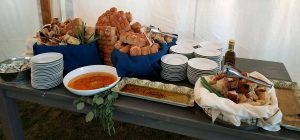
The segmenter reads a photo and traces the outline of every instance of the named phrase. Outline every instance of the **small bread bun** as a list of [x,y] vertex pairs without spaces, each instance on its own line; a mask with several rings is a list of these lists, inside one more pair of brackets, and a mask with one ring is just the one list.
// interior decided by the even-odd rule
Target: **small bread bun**
[[151,54],[157,53],[160,47],[160,45],[156,43],[155,43],[151,46],[150,51]]
[[137,46],[132,46],[130,49],[130,56],[140,56],[141,54],[141,47]]
[[136,33],[140,33],[141,31],[141,24],[138,22],[136,22],[131,25],[131,29]]
[[141,47],[141,55],[149,55],[150,53],[150,46],[144,46],[146,47]]
[[119,50],[120,49],[125,46],[122,46],[122,42],[120,40],[116,42],[114,46],[115,48]]
[[122,48],[121,47],[120,52],[122,52],[128,54],[129,52],[129,48],[130,50],[129,46],[126,46]]

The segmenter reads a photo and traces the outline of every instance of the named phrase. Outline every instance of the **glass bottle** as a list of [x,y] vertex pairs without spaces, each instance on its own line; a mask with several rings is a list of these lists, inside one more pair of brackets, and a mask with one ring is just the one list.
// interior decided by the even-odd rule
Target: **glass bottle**
[[235,41],[233,40],[229,40],[228,50],[225,54],[224,61],[224,65],[230,65],[234,67],[235,65],[235,61],[236,55],[234,51]]

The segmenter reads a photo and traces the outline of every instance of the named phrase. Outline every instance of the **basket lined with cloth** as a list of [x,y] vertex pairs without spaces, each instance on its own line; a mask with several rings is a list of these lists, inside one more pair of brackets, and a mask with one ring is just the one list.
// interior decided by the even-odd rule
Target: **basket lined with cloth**
[[101,64],[101,62],[98,51],[96,41],[95,41],[88,44],[76,45],[64,45],[54,46],[40,45],[34,44],[33,47],[33,51],[34,55],[37,55],[42,53],[51,52],[55,52],[63,54],[64,64],[64,74],[65,74],[77,68],[90,65],[96,65]]
[[[195,85],[194,91],[195,97],[195,102],[201,107],[202,107],[206,114],[211,117],[213,123],[217,119],[221,120],[235,126],[241,126],[242,123],[249,125],[254,125],[262,128],[269,131],[279,131],[280,127],[279,123],[281,122],[282,118],[282,113],[279,108],[274,86],[266,92],[270,95],[270,104],[259,106],[255,106],[251,104],[247,103],[241,103],[237,104],[229,99],[219,97],[215,94],[210,93],[206,88],[204,88],[199,79]],[[250,76],[260,79],[269,83],[272,83],[266,77],[261,74],[257,72],[251,72]]]
[[117,68],[118,75],[121,76],[133,77],[144,78],[153,79],[157,79],[161,78],[159,72],[161,68],[160,64],[160,60],[162,56],[168,53],[170,47],[176,44],[177,39],[174,38],[172,42],[170,43],[159,43],[160,47],[159,51],[157,52],[158,53],[141,56],[131,56],[125,53],[121,52],[117,49],[114,49],[112,53],[112,61],[113,65]]

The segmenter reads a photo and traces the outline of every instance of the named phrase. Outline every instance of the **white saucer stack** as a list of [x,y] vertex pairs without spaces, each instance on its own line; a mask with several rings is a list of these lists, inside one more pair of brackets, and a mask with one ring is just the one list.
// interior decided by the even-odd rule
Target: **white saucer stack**
[[192,58],[193,58],[194,54],[194,50],[196,50],[192,47],[194,46],[182,45],[178,45],[180,44],[176,45],[175,45],[170,48],[169,53],[174,54],[181,54],[189,58],[189,59]]
[[203,41],[205,42],[200,42],[199,45],[202,49],[203,48],[211,50],[218,50],[222,52],[224,44],[220,42],[208,41]]
[[197,83],[196,82],[199,78],[201,76],[216,74],[218,71],[218,65],[215,61],[204,58],[193,58],[188,61],[187,73],[188,81],[193,84]]
[[57,86],[61,84],[63,80],[63,55],[59,53],[54,53],[50,52],[52,53],[45,53],[37,55],[31,58],[31,84],[33,88],[40,89],[49,89]]
[[195,50],[194,54],[196,58],[205,58],[215,61],[218,65],[218,70],[221,70],[222,53],[221,51],[212,49],[199,48],[195,49]]
[[169,81],[181,81],[185,79],[186,77],[186,72],[188,59],[186,56],[179,54],[166,54],[168,55],[164,55],[161,59],[161,63],[162,69],[161,74],[160,72],[162,78]]
[[199,47],[199,42],[194,40],[188,39],[179,39],[179,41],[178,39],[176,43],[177,45],[186,46],[190,46],[196,49],[197,48]]

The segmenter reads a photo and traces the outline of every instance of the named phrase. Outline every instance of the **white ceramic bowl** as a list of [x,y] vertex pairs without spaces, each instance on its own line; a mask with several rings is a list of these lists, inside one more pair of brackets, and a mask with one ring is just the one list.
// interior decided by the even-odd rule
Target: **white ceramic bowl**
[[[92,66],[87,66],[79,68],[76,69],[70,72],[64,77],[63,82],[64,86],[71,92],[78,95],[84,96],[88,96],[100,93],[113,87],[118,83],[121,78],[122,77],[119,77],[117,73],[116,68],[110,66],[104,65],[90,65]],[[117,77],[117,80],[113,83],[105,87],[97,89],[91,90],[79,90],[73,89],[67,86],[70,81],[71,80],[76,77],[83,74],[89,73],[91,72],[105,72],[110,73]]]
[[199,45],[199,42],[194,40],[188,39],[180,39],[175,43],[178,45],[189,46],[194,47]]
[[205,42],[200,42],[199,45],[201,47],[204,49],[207,49],[218,50],[222,51],[223,49],[224,44],[220,42],[216,41],[203,41]]

